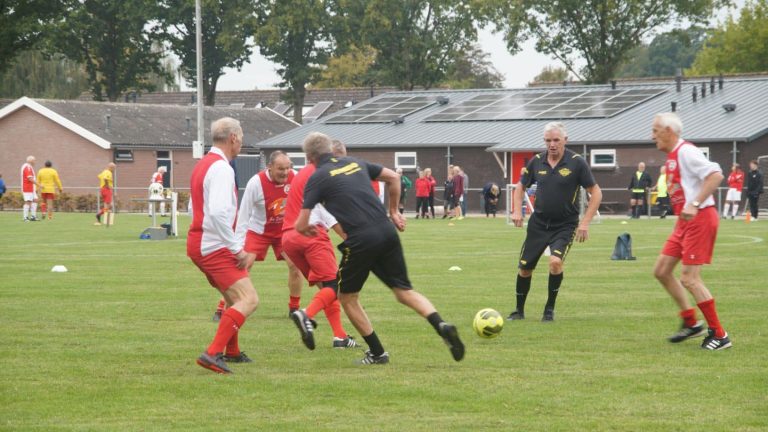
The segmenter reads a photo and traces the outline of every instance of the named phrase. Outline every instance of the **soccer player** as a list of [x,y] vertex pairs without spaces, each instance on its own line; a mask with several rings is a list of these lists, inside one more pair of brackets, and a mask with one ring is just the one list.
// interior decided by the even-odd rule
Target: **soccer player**
[[[101,225],[101,216],[106,213],[108,218],[108,213],[112,204],[114,183],[113,175],[116,165],[113,163],[109,163],[105,169],[97,176],[100,184],[100,192],[102,204],[102,207],[96,215],[96,221],[93,225]],[[108,221],[104,222],[108,224]]]
[[[310,223],[310,211],[321,201],[328,211],[338,220],[348,237],[338,246],[343,254],[338,272],[338,297],[347,315],[370,348],[359,364],[384,364],[389,362],[389,356],[380,341],[359,301],[359,293],[371,271],[390,288],[398,301],[425,317],[447,344],[454,359],[459,362],[464,356],[464,348],[455,326],[444,321],[428,299],[413,289],[408,278],[403,252],[397,230],[404,231],[405,220],[398,210],[400,190],[400,178],[395,172],[381,166],[350,157],[335,157],[332,153],[332,143],[329,137],[320,133],[312,133],[305,139],[303,146],[307,159],[317,167],[317,171],[310,177],[305,188],[303,206],[295,225],[296,231],[308,236],[317,236],[318,229]],[[388,188],[389,219],[385,209],[369,185],[371,180],[379,180],[385,182]],[[308,333],[312,324],[308,318],[302,317],[303,334]]]
[[234,171],[228,162],[238,155],[242,146],[243,132],[239,122],[233,118],[224,117],[213,122],[211,128],[213,147],[194,167],[190,181],[190,191],[193,204],[193,215],[187,239],[187,255],[206,276],[210,284],[222,294],[228,307],[221,318],[213,341],[197,360],[197,365],[221,374],[228,374],[232,372],[225,362],[248,363],[253,361],[240,350],[237,334],[249,315],[255,311],[258,305],[258,296],[247,271],[247,255],[237,238],[234,228],[237,215],[237,194]]
[[724,204],[722,218],[726,219],[730,210],[731,212],[731,219],[735,219],[735,217],[738,213],[738,209],[741,199],[741,195],[744,183],[745,175],[737,162],[732,165],[731,171],[727,179],[728,189],[726,196],[726,203]]
[[[691,293],[708,324],[709,331],[701,346],[709,350],[719,350],[731,347],[731,342],[718,317],[713,296],[701,279],[701,265],[711,263],[719,221],[718,213],[712,195],[723,180],[721,168],[717,163],[709,161],[695,145],[680,138],[682,133],[682,122],[675,113],[662,113],[655,116],[652,125],[652,137],[658,149],[667,153],[666,170],[669,196],[673,210],[679,217],[672,233],[668,238],[655,264],[654,275],[678,305],[683,322],[680,331],[667,339],[674,344],[705,334],[702,322],[697,321],[695,309],[690,305],[685,289]],[[674,276],[675,267],[682,260],[681,275],[679,279]]]
[[[508,316],[507,320],[520,320],[525,318],[524,307],[530,289],[533,271],[546,248],[550,248],[549,265],[548,296],[542,318],[543,322],[553,321],[556,300],[563,278],[564,261],[574,239],[581,243],[588,239],[589,224],[596,213],[602,199],[602,193],[583,157],[565,148],[568,139],[566,128],[562,123],[552,122],[544,126],[544,140],[547,150],[538,154],[530,160],[514,190],[513,196],[514,204],[511,218],[515,226],[522,227],[523,223],[522,207],[523,195],[528,187],[537,183],[536,198],[528,223],[526,235],[520,254],[516,284],[516,309]],[[580,187],[584,187],[591,196],[583,218],[579,222],[579,212],[576,201]]]
[[42,217],[45,218],[47,213],[47,219],[51,220],[53,216],[53,202],[55,198],[55,192],[57,188],[60,195],[63,191],[63,187],[57,171],[52,166],[52,161],[45,161],[45,167],[38,172],[37,176],[37,180],[40,187],[41,197],[43,201],[41,207]]
[[[156,183],[163,185],[164,177],[165,173],[167,172],[167,168],[164,166],[159,166],[156,172],[152,175],[150,185]],[[160,212],[162,217],[166,217],[166,204],[163,200],[160,203]],[[151,201],[148,205],[149,216],[152,216],[155,211],[155,203]]]
[[630,183],[628,188],[631,192],[630,206],[632,218],[640,218],[644,204],[647,192],[651,187],[653,182],[651,177],[645,170],[645,163],[640,162],[636,171],[631,178]]
[[37,201],[37,183],[34,168],[36,158],[30,155],[26,159],[26,163],[23,164],[21,168],[21,177],[22,193],[24,202],[23,207],[23,221],[36,221]]
[[[302,332],[302,340],[309,349],[314,349],[313,327],[304,327],[303,323],[306,318],[312,320],[319,311],[323,310],[334,334],[332,344],[333,348],[355,348],[359,345],[344,329],[341,319],[341,306],[336,296],[337,282],[337,265],[333,246],[327,233],[329,229],[334,229],[340,237],[345,238],[346,236],[337,221],[321,204],[317,204],[310,214],[310,225],[317,226],[317,235],[313,237],[303,236],[295,230],[295,224],[302,207],[305,185],[317,168],[311,162],[301,170],[294,178],[287,196],[282,239],[283,253],[290,262],[294,263],[311,285],[315,285],[320,289],[305,309],[300,312],[291,312],[291,317]],[[311,331],[304,334],[304,330]]]
[[[238,241],[243,245],[247,255],[247,269],[251,267],[254,261],[264,261],[271,245],[275,258],[279,261],[283,261],[282,248],[282,230],[287,194],[294,176],[290,159],[286,153],[278,150],[270,154],[267,168],[253,176],[248,182],[241,202],[236,231]],[[288,315],[299,308],[302,283],[302,276],[299,271],[290,261],[286,261],[288,269],[289,309]]]

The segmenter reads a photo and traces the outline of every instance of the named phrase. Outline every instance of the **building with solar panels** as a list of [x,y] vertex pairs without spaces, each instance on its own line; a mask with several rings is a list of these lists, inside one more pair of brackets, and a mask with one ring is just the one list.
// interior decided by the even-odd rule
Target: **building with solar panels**
[[[604,85],[575,85],[518,89],[449,90],[391,92],[375,97],[311,123],[268,139],[258,145],[264,153],[277,148],[290,152],[296,166],[305,164],[301,150],[301,141],[310,132],[322,132],[345,143],[350,154],[393,168],[400,168],[413,179],[419,169],[431,167],[439,186],[445,181],[447,165],[461,165],[470,178],[469,209],[478,212],[482,204],[480,189],[491,180],[501,185],[516,183],[521,169],[533,155],[544,150],[542,134],[545,123],[558,120],[566,125],[569,137],[568,148],[586,157],[604,193],[602,213],[624,213],[629,199],[627,185],[639,162],[645,162],[654,182],[666,156],[657,150],[651,139],[651,124],[655,113],[677,111],[684,123],[683,137],[697,144],[709,157],[721,165],[726,176],[735,161],[746,167],[750,159],[758,159],[768,169],[768,76],[732,78],[697,78]],[[414,197],[409,196],[408,210],[415,206]]]

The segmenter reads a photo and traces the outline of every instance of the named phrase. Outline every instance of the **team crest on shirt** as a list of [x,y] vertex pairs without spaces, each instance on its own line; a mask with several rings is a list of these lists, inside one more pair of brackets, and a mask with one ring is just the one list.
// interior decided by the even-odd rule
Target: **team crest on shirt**
[[668,160],[667,163],[667,168],[669,171],[673,171],[677,168],[676,167],[677,164],[675,160]]
[[290,184],[286,184],[285,186],[284,184],[284,189],[285,193],[288,193],[290,190]]
[[566,168],[561,168],[558,172],[562,177],[566,177],[571,174],[572,171],[570,169]]

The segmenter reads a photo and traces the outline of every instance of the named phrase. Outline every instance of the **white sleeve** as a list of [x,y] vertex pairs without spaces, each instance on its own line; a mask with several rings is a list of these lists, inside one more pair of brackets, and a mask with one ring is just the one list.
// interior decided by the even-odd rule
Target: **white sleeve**
[[703,180],[713,172],[722,172],[722,169],[718,163],[708,160],[700,149],[691,145],[685,145],[680,148],[679,155],[681,165],[687,169],[692,175],[700,180]]
[[257,174],[250,179],[245,189],[241,203],[237,221],[236,236],[241,245],[245,244],[246,235],[250,225],[253,210],[255,205],[263,194],[260,185],[260,180]]
[[238,253],[242,248],[238,241],[232,226],[237,209],[237,203],[235,193],[235,182],[234,173],[230,165],[222,161],[212,164],[206,177],[204,187],[207,193],[205,201],[208,208],[207,215],[210,219],[210,227],[218,236],[229,250],[234,254]]
[[326,210],[322,204],[316,204],[312,211],[310,215],[309,225],[321,225],[327,230],[328,230],[338,223],[338,222],[334,216]]

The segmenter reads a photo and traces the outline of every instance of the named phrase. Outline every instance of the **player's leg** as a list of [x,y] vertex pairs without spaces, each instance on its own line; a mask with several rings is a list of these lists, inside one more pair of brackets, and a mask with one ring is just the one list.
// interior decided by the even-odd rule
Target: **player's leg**
[[704,341],[702,348],[717,350],[730,347],[731,343],[727,333],[723,328],[720,322],[717,312],[714,299],[710,291],[704,284],[700,274],[701,265],[687,265],[683,264],[681,270],[681,284],[692,294],[697,305],[706,319],[709,329],[709,335]]
[[683,320],[679,331],[668,338],[671,343],[678,343],[691,338],[700,336],[704,334],[705,330],[702,322],[697,321],[696,312],[690,303],[684,288],[679,279],[674,276],[674,270],[680,260],[680,257],[666,255],[662,253],[657,259],[654,269],[654,275],[679,307],[679,316]]
[[31,201],[25,199],[24,203],[23,204],[23,220],[28,222],[29,218],[29,211],[31,203]]
[[549,259],[548,295],[543,314],[542,321],[547,322],[554,321],[554,312],[556,301],[562,281],[564,276],[563,271],[563,260],[559,257],[555,255],[555,248],[553,247],[553,252]]
[[516,297],[516,307],[507,318],[509,320],[520,320],[525,318],[525,306],[532,280],[533,271],[536,267],[538,262],[548,245],[550,236],[546,229],[539,221],[537,217],[531,215],[526,231],[526,237],[521,247],[520,257],[518,263],[518,270],[515,289]]
[[30,219],[33,220],[37,220],[36,216],[38,201],[36,196],[35,196],[32,201],[30,207]]
[[300,308],[301,295],[304,278],[301,271],[290,260],[286,260],[283,253],[282,244],[282,239],[279,238],[272,241],[272,247],[274,251],[275,257],[278,261],[285,260],[288,267],[288,281],[287,281],[289,293],[289,314],[294,311]]

